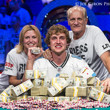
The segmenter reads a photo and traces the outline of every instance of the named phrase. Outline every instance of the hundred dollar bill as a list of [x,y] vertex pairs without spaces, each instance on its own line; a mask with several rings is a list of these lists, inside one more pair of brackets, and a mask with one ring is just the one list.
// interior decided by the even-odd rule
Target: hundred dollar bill
[[65,95],[68,97],[74,97],[83,96],[83,97],[87,96],[87,88],[85,87],[78,86],[80,87],[74,86],[68,86],[70,87],[66,87]]
[[44,82],[44,86],[49,87],[51,86],[51,80],[47,79],[45,79]]
[[75,77],[73,78],[68,78],[67,81],[69,86],[87,86],[87,79],[85,78]]
[[101,84],[100,80],[98,79],[100,78],[94,77],[89,77],[87,80],[87,85],[90,86],[100,86]]
[[9,102],[10,102],[10,97],[8,96],[0,96],[0,102],[6,102],[4,103]]
[[70,101],[70,97],[48,97],[48,101],[54,101],[61,102],[66,101]]
[[102,101],[103,103],[107,103],[110,104],[110,95],[105,94],[103,100]]
[[6,96],[11,96],[11,88],[15,87],[13,85],[9,85],[0,95],[3,96],[8,97]]
[[12,95],[13,96],[18,96],[22,94],[23,93],[24,93],[33,87],[33,85],[31,81],[32,80],[28,80],[24,82],[19,85],[14,87],[11,89]]
[[44,85],[44,81],[40,79],[35,79],[31,82],[33,82],[34,87],[43,86]]
[[13,96],[10,97],[10,100],[18,100],[27,99],[28,97],[29,96],[24,94],[22,95],[17,97]]
[[66,80],[68,84],[68,86],[74,86],[74,82],[75,84],[74,80],[75,82],[74,78],[69,78]]
[[62,75],[61,73],[59,77],[62,78],[66,79],[70,77],[69,76],[67,73],[63,73]]
[[63,78],[53,78],[52,81],[52,85],[49,89],[48,87],[48,92],[49,96],[54,96],[63,91],[64,88],[68,86],[68,85],[67,81]]
[[40,75],[39,70],[26,70],[26,71],[25,75],[26,79],[31,79],[40,78]]
[[33,98],[31,99],[42,101],[43,100],[47,100],[48,97],[46,96],[28,96],[28,99]]
[[96,88],[98,90],[103,92],[104,87],[102,86],[87,86],[87,95],[88,97],[92,88]]
[[92,87],[91,91],[90,92],[89,97],[93,99],[101,102],[102,101],[105,96],[106,98],[106,94],[104,92],[100,91],[97,89]]
[[77,101],[83,98],[81,97],[70,97],[70,101],[71,101],[75,103],[79,102]]
[[48,95],[47,92],[48,88],[44,86],[37,86],[39,87],[35,87],[31,88],[30,92],[31,96],[42,96],[40,95],[44,96]]
[[87,80],[88,79],[84,78],[75,77],[74,80],[74,86],[87,86]]
[[36,54],[40,54],[41,51],[40,48],[33,48],[31,51],[31,53]]

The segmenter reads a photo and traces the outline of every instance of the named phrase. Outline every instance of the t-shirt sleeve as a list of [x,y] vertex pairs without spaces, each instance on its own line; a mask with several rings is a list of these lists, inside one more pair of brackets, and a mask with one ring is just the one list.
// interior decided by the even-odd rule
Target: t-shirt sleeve
[[8,75],[17,76],[17,65],[16,62],[17,64],[15,57],[14,58],[11,54],[7,54],[6,62],[5,65],[3,73]]
[[94,41],[94,46],[96,51],[99,56],[100,56],[105,52],[109,50],[110,50],[110,44],[108,40],[102,31],[98,28],[97,27],[95,31],[94,34],[95,32],[94,38],[95,36]]

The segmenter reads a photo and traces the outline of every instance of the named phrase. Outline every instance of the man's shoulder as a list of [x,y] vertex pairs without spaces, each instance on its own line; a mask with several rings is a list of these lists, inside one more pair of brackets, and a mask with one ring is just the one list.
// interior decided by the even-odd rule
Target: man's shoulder
[[96,30],[94,31],[99,30],[100,30],[100,28],[94,25],[86,25],[86,29],[91,30],[89,31]]

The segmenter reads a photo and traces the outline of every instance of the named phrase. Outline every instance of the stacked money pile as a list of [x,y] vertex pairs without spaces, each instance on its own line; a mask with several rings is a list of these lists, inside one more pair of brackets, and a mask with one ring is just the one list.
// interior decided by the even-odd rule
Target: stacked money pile
[[15,87],[12,85],[8,85],[10,86],[6,88],[0,95],[0,102],[9,102],[10,100],[11,92],[11,88]]
[[14,86],[11,90],[12,96],[18,96],[24,93],[33,87],[33,82],[32,84],[31,80],[28,80],[24,82],[15,87]]
[[[23,93],[26,93],[28,90],[28,94],[29,98],[33,98],[34,100],[38,100],[59,101],[65,101],[65,100],[77,102],[77,100],[84,98],[91,98],[98,101],[106,103],[110,103],[110,96],[107,94],[103,92],[103,88],[101,85],[101,84],[100,80],[96,77],[83,78],[83,76],[79,76],[73,75],[74,77],[69,78],[67,74],[62,74],[58,77],[53,78],[52,80],[46,79],[45,78],[46,72],[44,71],[41,75],[40,71],[36,70],[27,70],[26,73],[26,77],[28,80],[19,85],[15,87],[11,86],[4,91],[0,96],[10,96],[11,93],[11,100],[17,100],[22,98],[23,99],[27,98],[27,96],[23,96]],[[0,101],[2,101],[3,103],[3,98],[1,98]],[[8,98],[6,98],[4,102],[6,102],[7,99],[8,101]],[[86,70],[83,71],[83,72],[84,73]],[[63,95],[61,94],[66,93]],[[10,87],[10,91],[9,89]]]

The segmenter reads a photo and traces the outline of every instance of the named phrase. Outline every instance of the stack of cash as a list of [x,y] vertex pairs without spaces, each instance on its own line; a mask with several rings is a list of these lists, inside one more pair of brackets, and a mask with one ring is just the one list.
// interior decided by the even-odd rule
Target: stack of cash
[[72,78],[68,78],[68,80],[67,78],[68,86],[87,86],[87,79],[85,78],[76,77]]
[[11,96],[11,90],[14,86],[13,85],[9,85],[0,95],[3,96],[8,97],[6,96]]
[[36,54],[40,54],[41,51],[39,47],[35,47],[37,48],[33,48],[31,51],[31,53]]
[[27,99],[28,97],[29,96],[24,94],[23,95],[16,97],[17,96],[12,96],[11,95],[10,100],[16,100]]
[[9,102],[10,102],[10,97],[8,96],[4,96],[0,95],[0,102],[6,102],[4,103]]
[[74,78],[75,82],[74,80],[74,86],[87,86],[87,79],[86,78],[82,78],[76,77]]
[[31,96],[42,96],[40,95],[45,96],[47,95],[47,90],[49,89],[45,86],[37,86],[39,87],[35,87],[31,88],[30,93]]
[[66,87],[65,96],[70,97],[77,97],[82,96],[83,97],[87,96],[87,88],[85,87],[78,86],[80,87],[74,86],[68,86],[70,87]]
[[46,73],[45,68],[43,72],[41,69],[40,73],[40,77],[41,79],[45,79]]
[[39,78],[44,79],[46,75],[46,73],[45,68],[43,72],[43,70],[26,70],[25,75],[26,79],[38,79]]
[[62,75],[61,73],[59,77],[62,78],[66,79],[69,78],[69,77],[67,73],[63,73]]
[[39,70],[26,70],[25,75],[26,79],[31,79],[40,78],[40,75]]
[[91,91],[90,92],[89,97],[95,100],[97,100],[101,102],[102,101],[105,96],[106,98],[106,94],[104,92],[100,91],[97,89],[92,87]]
[[110,104],[110,95],[105,94],[105,96],[102,101],[103,103],[107,103]]
[[40,101],[45,100],[49,97],[43,96],[28,96],[28,99],[31,98],[35,100],[39,100]]
[[83,98],[81,97],[70,97],[70,101],[77,103],[78,101],[79,100]]
[[70,101],[70,97],[48,97],[48,101],[55,101],[59,102],[66,101]]
[[27,91],[33,87],[33,85],[31,81],[32,80],[28,80],[24,82],[17,86],[12,88],[11,90],[12,94],[12,96],[18,96]]
[[101,82],[100,82],[99,78],[95,77],[89,77],[87,80],[87,85],[90,86],[100,86]]
[[68,86],[68,85],[67,81],[63,78],[53,78],[52,81],[52,85],[49,89],[48,87],[48,92],[49,96],[55,96],[59,93],[63,91],[64,88]]
[[74,82],[75,84],[74,80],[75,82],[74,78],[68,78],[67,80],[68,86],[74,86]]
[[44,86],[49,87],[51,86],[51,80],[47,79],[45,79],[44,82]]
[[43,86],[44,85],[44,81],[40,79],[34,79],[32,82],[34,86],[34,87]]
[[98,90],[103,92],[103,88],[105,87],[102,86],[87,86],[87,95],[88,97],[92,88],[96,88]]

